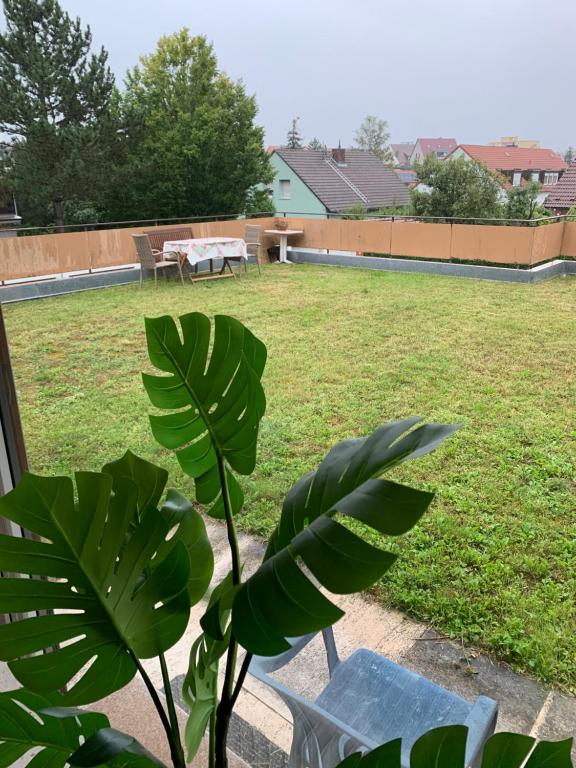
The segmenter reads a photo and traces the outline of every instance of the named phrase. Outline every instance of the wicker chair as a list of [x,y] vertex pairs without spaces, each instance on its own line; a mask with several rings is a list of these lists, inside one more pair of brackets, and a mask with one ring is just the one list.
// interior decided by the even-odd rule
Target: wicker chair
[[[259,273],[261,276],[261,271],[259,261],[259,251],[261,243],[261,227],[258,225],[246,225],[245,230],[245,239],[248,256],[255,256]],[[248,260],[241,257],[225,257],[223,266],[221,272],[223,272],[227,266],[230,271],[232,271],[229,261],[244,262],[244,268],[247,273],[248,267]]]
[[[133,237],[140,265],[140,286],[142,286],[144,269],[152,270],[154,274],[154,280],[156,288],[157,286],[157,273],[158,269],[164,269],[164,277],[166,281],[168,280],[167,269],[177,267],[182,285],[184,284],[181,259],[171,260],[162,259],[162,252],[151,247],[148,235],[144,234],[135,234]],[[160,257],[159,261],[156,257]]]

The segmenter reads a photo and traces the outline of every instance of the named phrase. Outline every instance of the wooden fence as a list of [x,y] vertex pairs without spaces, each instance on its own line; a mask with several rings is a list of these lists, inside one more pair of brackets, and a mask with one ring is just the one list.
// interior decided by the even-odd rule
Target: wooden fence
[[[291,239],[289,244],[306,248],[337,250],[439,260],[479,261],[487,263],[530,266],[562,256],[576,258],[576,222],[561,222],[539,227],[528,227],[424,223],[420,222],[359,220],[353,221],[301,218],[288,219],[290,228],[303,230],[303,235]],[[0,238],[0,280],[7,280],[134,264],[136,259],[131,236],[154,227],[135,227],[26,237]],[[191,222],[195,238],[220,235],[243,237],[246,223],[257,223],[264,229],[274,228],[274,217],[261,219]],[[271,244],[271,238],[264,237],[263,248]]]

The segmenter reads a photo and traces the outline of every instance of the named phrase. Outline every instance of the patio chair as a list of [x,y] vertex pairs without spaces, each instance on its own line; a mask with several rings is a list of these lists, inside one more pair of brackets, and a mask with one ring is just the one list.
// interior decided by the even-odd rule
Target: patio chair
[[338,656],[331,627],[322,633],[326,652],[330,680],[315,701],[307,700],[269,674],[283,668],[317,635],[313,634],[292,640],[292,649],[274,657],[254,657],[249,668],[251,674],[274,690],[289,708],[293,721],[293,736],[288,768],[332,768],[352,752],[372,750],[381,744],[402,737],[402,766],[408,768],[411,748],[415,741],[428,730],[445,725],[463,724],[469,727],[466,755],[466,766],[479,767],[484,743],[494,731],[497,717],[497,703],[489,698],[480,695],[473,704],[417,674],[367,649],[358,650],[342,662]]
[[[245,239],[248,256],[256,256],[256,263],[260,276],[261,272],[259,261],[259,251],[261,243],[261,227],[258,225],[246,225],[245,230]],[[221,272],[223,272],[227,266],[230,271],[232,271],[231,266],[229,262],[244,262],[244,269],[246,273],[248,270],[248,261],[240,257],[233,256],[235,257],[225,257]]]
[[164,269],[164,277],[166,281],[168,280],[167,269],[177,267],[182,285],[184,284],[181,259],[177,256],[176,260],[172,260],[162,259],[163,253],[151,247],[149,239],[146,234],[136,234],[132,236],[134,241],[140,265],[140,286],[142,286],[143,280],[143,269],[153,270],[155,286],[157,287],[157,273],[158,269]]

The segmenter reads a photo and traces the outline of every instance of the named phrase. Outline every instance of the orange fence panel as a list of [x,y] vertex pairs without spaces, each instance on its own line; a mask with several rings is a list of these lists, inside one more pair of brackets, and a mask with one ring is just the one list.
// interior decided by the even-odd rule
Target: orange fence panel
[[450,259],[451,224],[412,222],[395,222],[392,224],[391,255],[429,259]]
[[566,221],[564,225],[564,231],[561,249],[561,255],[568,258],[576,258],[576,222],[570,222]]
[[32,236],[28,237],[8,237],[0,238],[0,280],[5,280],[40,276],[89,269],[90,265],[90,255],[86,239],[86,233],[82,232]]
[[515,264],[529,265],[531,261],[534,229],[527,227],[484,225],[465,225],[453,224],[451,258],[461,260],[479,261],[517,265]]
[[564,222],[559,222],[534,228],[534,237],[531,264],[536,264],[558,258],[561,253],[564,228]]

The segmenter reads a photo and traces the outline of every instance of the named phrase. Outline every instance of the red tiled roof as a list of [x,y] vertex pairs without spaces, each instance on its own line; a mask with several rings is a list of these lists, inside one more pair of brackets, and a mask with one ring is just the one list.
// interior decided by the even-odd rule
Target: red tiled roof
[[557,209],[569,209],[573,206],[576,206],[576,162],[573,162],[568,168],[547,198],[545,202],[546,207]]
[[465,144],[459,144],[458,148],[463,149],[472,159],[485,163],[491,170],[504,171],[536,170],[547,171],[562,171],[566,169],[567,165],[560,155],[549,149],[489,146]]
[[419,144],[425,156],[426,155],[437,150],[444,150],[448,152],[456,148],[457,144],[456,140],[453,138],[444,138],[441,137],[437,138],[418,138],[416,143]]

